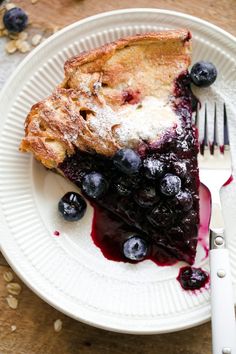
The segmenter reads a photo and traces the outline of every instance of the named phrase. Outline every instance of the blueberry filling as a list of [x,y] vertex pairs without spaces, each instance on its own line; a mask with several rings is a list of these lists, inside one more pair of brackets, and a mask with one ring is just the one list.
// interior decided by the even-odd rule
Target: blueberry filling
[[126,174],[129,175],[137,174],[138,173],[141,166],[141,161],[140,157],[134,150],[126,148],[127,149],[121,149],[117,151],[113,158],[114,165],[118,168],[117,169]]
[[177,279],[181,285],[184,290],[196,290],[201,288],[205,286],[207,283],[209,279],[209,275],[204,271],[200,268],[188,267],[189,266],[180,268],[179,274],[177,278]]
[[143,160],[143,168],[145,176],[150,179],[155,179],[162,176],[165,173],[166,167],[164,163],[154,157],[149,157]]
[[108,188],[108,183],[106,179],[104,178],[102,174],[96,172],[92,172],[84,175],[82,182],[82,189],[86,196],[87,196],[94,199],[102,198],[100,197],[105,194]]
[[138,90],[133,90],[129,89],[124,91],[123,90],[122,96],[124,105],[125,104],[136,104],[140,102],[141,96],[140,91]]
[[150,185],[143,186],[135,193],[134,198],[138,205],[145,208],[153,206],[156,202],[157,203],[159,199],[158,194],[157,194],[155,185],[150,184]]
[[185,211],[187,211],[191,209],[193,204],[193,199],[191,193],[190,193],[186,191],[181,191],[175,196],[176,206],[177,207],[179,206],[181,208]]
[[184,73],[176,80],[173,103],[176,114],[180,117],[181,125],[175,132],[167,133],[161,142],[149,144],[144,143],[135,150],[126,148],[117,151],[113,158],[107,158],[101,155],[83,152],[79,150],[71,157],[67,157],[59,167],[66,177],[80,187],[95,209],[92,234],[93,240],[107,258],[119,261],[132,262],[131,258],[124,256],[123,244],[129,239],[130,234],[137,235],[144,240],[148,240],[148,253],[142,257],[151,259],[158,264],[172,264],[181,259],[193,265],[196,251],[199,217],[199,204],[198,193],[199,181],[196,155],[198,150],[196,131],[191,122],[191,111],[192,97],[190,89],[190,77]]
[[168,196],[174,196],[179,193],[179,192],[181,188],[181,180],[179,177],[172,174],[167,174],[161,179],[160,184],[160,190],[163,195]]

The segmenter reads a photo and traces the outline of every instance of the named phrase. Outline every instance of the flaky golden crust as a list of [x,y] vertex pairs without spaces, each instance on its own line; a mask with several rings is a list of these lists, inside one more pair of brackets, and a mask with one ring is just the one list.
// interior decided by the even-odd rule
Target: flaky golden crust
[[186,30],[172,30],[131,36],[79,55],[68,60],[65,64],[65,78],[62,84],[49,97],[33,106],[25,121],[25,138],[21,141],[20,151],[31,151],[47,168],[55,168],[68,155],[73,154],[76,148],[86,151],[96,152],[108,156],[113,155],[117,149],[129,144],[128,140],[125,144],[116,133],[121,124],[117,118],[127,104],[124,100],[124,93],[131,93],[137,96],[140,103],[146,97],[151,96],[168,102],[173,91],[174,81],[179,74],[187,69],[190,63],[190,44],[191,34]]

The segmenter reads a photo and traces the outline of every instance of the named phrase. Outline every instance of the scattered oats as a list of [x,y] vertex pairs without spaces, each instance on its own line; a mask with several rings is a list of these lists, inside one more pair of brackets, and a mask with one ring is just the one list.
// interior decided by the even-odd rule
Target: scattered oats
[[12,295],[8,295],[6,299],[7,302],[9,307],[12,309],[17,309],[18,305],[18,299],[17,299],[13,296]]
[[4,271],[3,277],[6,282],[11,282],[14,278],[14,276],[12,272],[10,271],[6,271],[5,273]]
[[29,51],[30,51],[30,44],[26,41],[24,41],[20,39],[19,38],[16,42],[16,46],[19,51],[23,53],[25,53]]
[[13,3],[7,3],[5,6],[5,8],[7,11],[12,9],[13,8],[18,7]]
[[54,328],[55,332],[57,332],[61,331],[62,327],[62,321],[59,319],[57,319],[54,323]]
[[39,1],[37,0],[31,0],[32,5],[33,4],[35,4]]
[[12,41],[7,42],[5,48],[7,52],[7,53],[12,54],[17,50],[16,43],[16,41],[14,40],[10,40]]
[[17,49],[19,49],[20,45],[21,47],[22,41],[21,39],[17,39],[15,42]]
[[24,31],[22,32],[18,35],[18,38],[21,40],[26,40],[28,37],[28,33]]
[[16,325],[11,325],[11,330],[12,332],[16,331],[17,328]]
[[33,36],[31,41],[33,46],[37,46],[41,41],[42,39],[42,35],[38,34],[37,34]]
[[10,294],[15,295],[19,295],[22,289],[20,284],[19,283],[15,283],[11,282],[13,283],[8,283],[6,286],[7,289]]

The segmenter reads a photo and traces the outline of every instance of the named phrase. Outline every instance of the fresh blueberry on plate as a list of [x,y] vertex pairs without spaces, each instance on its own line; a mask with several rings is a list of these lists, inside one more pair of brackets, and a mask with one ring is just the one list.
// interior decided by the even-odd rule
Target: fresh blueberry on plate
[[77,193],[73,192],[67,192],[60,200],[58,204],[58,208],[59,212],[63,217],[65,220],[70,221],[77,221],[81,219],[84,215],[87,207],[86,203],[83,197]]
[[216,79],[217,75],[217,70],[214,64],[210,62],[204,61],[200,61],[196,63],[192,66],[191,73],[190,73],[192,81],[196,86],[203,87],[207,87],[214,83]]

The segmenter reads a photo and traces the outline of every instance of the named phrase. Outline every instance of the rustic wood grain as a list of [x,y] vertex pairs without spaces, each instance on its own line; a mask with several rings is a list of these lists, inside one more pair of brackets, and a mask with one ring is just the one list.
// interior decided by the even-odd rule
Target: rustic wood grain
[[116,9],[140,7],[148,7],[168,9],[182,12],[202,18],[219,26],[235,35],[236,35],[236,0],[206,0],[202,1],[196,0],[139,0],[132,1],[128,0],[118,0],[120,1],[109,0],[40,0],[34,5],[32,5],[30,0],[14,0],[14,3],[18,3],[23,6],[29,13],[34,26],[41,26],[50,27],[50,25],[57,25],[62,27],[66,25],[92,15],[102,12]]
[[[139,354],[210,354],[211,343],[210,324],[205,324],[192,329],[169,334],[146,336],[139,336],[118,334],[94,328],[71,319],[51,307],[40,299],[18,280],[22,285],[23,290],[19,297],[19,308],[15,310],[10,309],[6,302],[7,293],[3,273],[9,268],[4,258],[0,254],[0,354],[124,354],[128,353]],[[205,0],[201,2],[197,0],[180,0],[176,1],[170,0],[137,0],[133,2],[126,0],[115,1],[111,0],[106,1],[92,0],[40,0],[33,6],[30,0],[15,0],[14,2],[27,10],[32,21],[32,27],[37,28],[49,29],[58,26],[62,27],[75,21],[100,12],[121,8],[140,7],[150,7],[172,9],[200,17],[211,22],[236,35],[236,0]],[[53,327],[53,321],[59,318],[63,321],[63,327],[61,332],[55,333]],[[11,332],[11,325],[17,326],[16,331]]]
[[[6,284],[1,275],[9,268],[5,266],[0,266],[0,306],[1,310],[0,321],[0,353],[3,354],[109,354],[124,354],[128,353],[139,354],[175,354],[179,353],[188,354],[210,354],[210,326],[207,324],[181,332],[161,335],[141,336],[118,334],[94,328],[71,319],[57,311],[45,303],[33,293],[16,278],[14,278],[22,284],[22,293],[18,296],[19,300],[19,306],[17,310],[13,310],[9,308],[6,302],[7,291],[6,290]],[[63,329],[58,333],[54,332],[53,323],[58,318],[62,320],[63,324]],[[17,327],[15,332],[11,332],[12,324]]]

